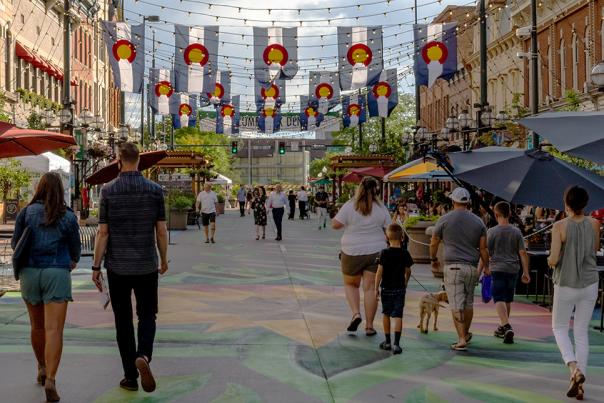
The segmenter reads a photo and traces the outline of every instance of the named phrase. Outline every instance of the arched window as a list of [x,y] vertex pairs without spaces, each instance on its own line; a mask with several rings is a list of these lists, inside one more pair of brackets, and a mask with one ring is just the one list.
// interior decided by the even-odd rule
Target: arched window
[[585,63],[585,82],[588,83],[590,82],[590,76],[592,67],[591,62],[593,49],[593,45],[590,36],[590,30],[588,25],[585,30],[584,39],[584,45],[585,53],[584,51]]
[[572,37],[572,41],[571,45],[572,49],[572,89],[579,90],[578,83],[578,74],[579,54],[577,36],[576,32],[573,32]]
[[560,44],[559,50],[560,62],[560,96],[563,97],[565,93],[566,87],[566,69],[565,58],[566,60],[565,44],[564,39],[561,39]]

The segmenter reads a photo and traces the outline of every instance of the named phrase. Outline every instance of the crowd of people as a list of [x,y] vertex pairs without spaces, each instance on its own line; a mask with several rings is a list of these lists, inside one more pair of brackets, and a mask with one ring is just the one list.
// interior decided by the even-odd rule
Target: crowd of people
[[[119,149],[120,173],[118,178],[103,187],[91,279],[101,293],[108,289],[100,267],[104,264],[115,321],[116,337],[124,373],[119,385],[125,390],[137,391],[140,384],[147,393],[155,390],[156,384],[151,369],[158,308],[158,275],[168,272],[168,242],[163,191],[160,186],[142,176],[138,170],[139,152],[136,144],[122,143]],[[493,205],[495,224],[469,210],[472,200],[469,190],[459,187],[450,193],[451,209],[447,213],[445,205],[431,207],[441,216],[435,224],[430,246],[431,264],[444,272],[444,284],[457,336],[450,348],[456,351],[467,351],[472,340],[473,305],[476,285],[481,274],[493,276],[492,293],[500,323],[494,334],[510,344],[515,337],[509,318],[518,275],[525,284],[531,282],[524,238],[520,229],[512,225],[514,211],[508,203],[500,201]],[[382,306],[384,337],[378,348],[400,355],[403,351],[401,342],[406,293],[414,262],[406,247],[411,240],[405,231],[408,203],[398,203],[392,216],[380,196],[381,185],[374,178],[364,177],[352,198],[343,204],[331,222],[332,229],[342,230],[340,258],[345,297],[352,315],[347,331],[356,332],[364,320],[364,332],[369,337],[378,335],[374,325],[379,301]],[[27,263],[17,271],[31,323],[31,342],[38,365],[37,382],[45,387],[47,402],[59,401],[55,380],[62,352],[64,327],[68,301],[72,301],[70,272],[80,260],[81,248],[77,218],[65,205],[61,179],[56,173],[43,175],[30,203],[17,217],[12,244],[14,249],[25,237],[29,237]],[[563,359],[570,371],[570,385],[566,396],[583,399],[589,351],[588,328],[598,291],[598,274],[596,270],[596,252],[600,247],[600,222],[583,214],[589,198],[585,189],[575,186],[564,193],[565,216],[553,224],[548,264],[552,267],[555,287],[552,320],[553,333]],[[307,216],[308,194],[303,186],[293,198],[288,198],[279,184],[273,190],[259,186],[249,190],[242,186],[237,195],[241,215],[253,211],[257,240],[265,239],[268,211],[272,214],[277,234],[276,241],[283,240],[282,219],[288,206],[293,220],[297,200],[301,219]],[[197,198],[196,207],[201,214],[206,243],[215,243],[217,196],[207,184]],[[329,196],[323,186],[314,194],[319,230],[327,228]],[[138,327],[135,339],[131,295],[135,296]],[[437,255],[441,241],[444,245],[444,261],[440,262]],[[574,345],[569,336],[570,320],[573,313]],[[363,311],[361,307],[361,287],[363,292]]]

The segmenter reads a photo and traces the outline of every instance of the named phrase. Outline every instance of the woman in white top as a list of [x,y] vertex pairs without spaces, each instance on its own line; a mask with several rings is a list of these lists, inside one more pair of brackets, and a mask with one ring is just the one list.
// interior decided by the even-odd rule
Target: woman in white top
[[367,336],[374,336],[376,332],[373,327],[373,322],[377,308],[377,301],[374,289],[375,275],[377,268],[376,260],[380,252],[387,247],[385,234],[385,230],[391,222],[389,212],[379,199],[379,184],[374,178],[365,176],[358,187],[354,198],[345,203],[332,221],[332,229],[344,229],[344,233],[341,239],[341,268],[343,275],[345,294],[353,315],[347,330],[352,332],[356,331],[362,320],[360,312],[360,285],[363,284],[366,324],[365,328]]

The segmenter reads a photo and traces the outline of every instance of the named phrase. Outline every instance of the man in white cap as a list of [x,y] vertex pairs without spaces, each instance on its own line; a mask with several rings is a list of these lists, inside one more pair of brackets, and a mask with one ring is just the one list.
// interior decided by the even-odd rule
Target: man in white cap
[[435,269],[439,269],[441,264],[436,257],[440,241],[444,241],[444,281],[452,314],[458,337],[458,341],[450,346],[457,351],[466,351],[473,334],[469,331],[473,317],[473,309],[474,291],[479,279],[478,261],[482,258],[485,273],[490,273],[488,264],[489,260],[486,227],[481,219],[468,210],[468,206],[471,202],[471,196],[467,189],[458,186],[449,196],[453,203],[453,210],[440,218],[437,222],[433,234],[430,246],[430,254],[432,265]]

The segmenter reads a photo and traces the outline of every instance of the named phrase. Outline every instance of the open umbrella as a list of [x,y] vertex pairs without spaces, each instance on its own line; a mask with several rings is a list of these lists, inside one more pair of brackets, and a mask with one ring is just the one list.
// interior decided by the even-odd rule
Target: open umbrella
[[[100,169],[87,178],[86,182],[91,185],[97,185],[106,183],[116,178],[119,173],[118,161],[116,160],[106,166]],[[162,160],[167,157],[168,153],[164,150],[156,151],[144,152],[140,154],[139,171],[142,171],[155,165]]]
[[567,163],[546,152],[538,150],[530,151],[515,148],[497,147],[488,147],[467,152],[450,153],[448,157],[453,167],[455,176],[459,179],[496,195],[512,203],[532,205],[563,210],[563,192],[572,185],[578,185],[586,189],[590,197],[586,210],[591,211],[604,207],[604,177]]
[[558,150],[602,164],[604,164],[604,113],[600,112],[548,112],[518,120],[519,123],[535,132],[552,143]]
[[322,178],[311,182],[309,183],[314,186],[329,185],[332,183],[330,179],[328,178]]
[[47,131],[27,129],[19,129],[11,124],[0,122],[0,158],[5,158],[32,155],[38,155],[45,152],[76,145],[75,139],[71,136]]
[[390,172],[392,168],[380,166],[376,167],[367,167],[351,169],[349,173],[342,178],[342,182],[355,183],[360,183],[363,177],[367,176],[371,176],[376,178],[381,179]]

